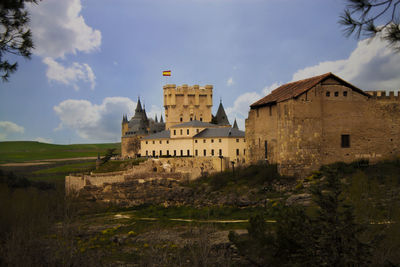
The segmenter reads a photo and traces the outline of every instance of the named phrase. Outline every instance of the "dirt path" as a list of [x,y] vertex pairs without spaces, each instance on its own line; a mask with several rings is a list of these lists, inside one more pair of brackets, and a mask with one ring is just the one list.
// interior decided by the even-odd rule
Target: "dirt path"
[[47,165],[52,164],[55,162],[67,161],[86,160],[94,160],[98,158],[96,157],[78,157],[74,158],[67,158],[55,159],[51,159],[35,160],[27,162],[13,163],[0,164],[0,166],[11,167],[30,166],[43,165]]

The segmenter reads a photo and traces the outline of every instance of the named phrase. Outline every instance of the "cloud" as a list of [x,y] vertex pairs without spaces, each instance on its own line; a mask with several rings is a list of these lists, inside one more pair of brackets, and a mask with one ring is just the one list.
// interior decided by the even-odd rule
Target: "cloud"
[[352,52],[348,58],[334,61],[326,61],[297,71],[293,76],[293,81],[302,79],[329,72],[331,72],[350,82],[356,86],[364,90],[389,90],[398,89],[400,82],[400,54],[387,47],[387,42],[378,36],[371,40],[365,40],[359,41],[356,49]]
[[101,32],[88,26],[80,13],[82,9],[81,0],[49,0],[41,2],[39,5],[30,5],[31,20],[30,24],[33,35],[33,39],[35,46],[34,53],[43,58],[43,61],[48,67],[46,74],[49,81],[54,81],[73,86],[75,90],[79,89],[77,82],[81,80],[91,84],[91,89],[95,88],[95,76],[93,70],[88,64],[74,62],[71,66],[67,67],[56,61],[56,59],[65,59],[67,54],[77,54],[77,52],[82,52],[89,53],[98,50],[101,44]]
[[54,111],[61,121],[57,129],[55,130],[71,129],[75,131],[79,136],[85,139],[107,141],[116,141],[120,140],[121,132],[121,122],[123,113],[132,115],[137,103],[126,97],[106,97],[100,105],[94,104],[86,100],[74,100],[72,99],[66,100],[54,107]]
[[101,42],[101,32],[90,27],[86,23],[82,15],[80,15],[82,7],[80,0],[47,0],[39,3],[39,5],[33,5],[30,7],[31,19],[30,24],[33,34],[33,38],[35,45],[34,53],[43,57],[62,58],[69,53],[75,54],[79,51],[88,53],[93,51],[99,49]]
[[264,87],[262,91],[264,95],[267,95],[273,91],[271,90],[273,90],[281,86],[283,84],[279,82],[274,82],[274,83],[268,86]]
[[230,77],[227,81],[226,85],[227,83],[227,86],[232,86],[234,83],[233,77]]
[[23,134],[25,130],[24,127],[18,125],[12,122],[8,121],[0,121],[0,140],[7,140],[10,134],[11,135],[19,134]]
[[244,129],[244,121],[248,114],[250,104],[254,102],[262,97],[261,95],[255,92],[249,92],[244,94],[243,94],[235,99],[233,107],[229,107],[225,110],[229,119],[230,123],[233,124],[235,117],[237,120],[237,122],[240,129]]
[[53,139],[49,138],[46,138],[38,137],[33,140],[39,142],[44,143],[53,143]]
[[84,63],[82,64],[75,62],[69,67],[65,67],[49,57],[43,59],[43,63],[45,63],[48,67],[46,74],[47,78],[54,81],[68,85],[72,85],[75,90],[80,90],[77,83],[80,81],[89,82],[93,91],[95,84],[95,76],[90,66]]

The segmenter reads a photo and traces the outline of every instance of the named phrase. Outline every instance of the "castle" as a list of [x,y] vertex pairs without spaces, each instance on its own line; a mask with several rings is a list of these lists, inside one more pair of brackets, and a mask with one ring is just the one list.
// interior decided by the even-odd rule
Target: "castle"
[[213,86],[209,85],[202,87],[198,85],[190,86],[186,85],[178,86],[171,84],[167,84],[163,88],[165,115],[165,125],[161,116],[161,122],[155,122],[149,126],[145,110],[141,108],[140,100],[139,99],[135,114],[129,122],[125,116],[123,117],[121,142],[122,150],[122,157],[128,157],[137,155],[149,157],[211,157],[221,158],[221,166],[223,157],[226,162],[232,162],[240,164],[245,162],[246,145],[245,143],[244,132],[239,130],[235,119],[233,127],[230,124],[222,104],[222,102],[220,102],[216,116],[211,115]]
[[246,162],[255,163],[260,161],[278,164],[280,173],[290,175],[296,174],[304,175],[311,171],[316,170],[322,165],[339,161],[350,162],[359,159],[367,159],[371,162],[400,155],[400,96],[391,91],[387,97],[385,92],[365,92],[330,72],[326,74],[282,85],[266,96],[251,105],[245,128],[248,151],[246,155]]
[[387,97],[384,91],[364,91],[331,73],[285,84],[274,90],[268,95],[252,104],[245,125],[245,132],[239,130],[235,120],[234,127],[231,126],[221,103],[215,116],[211,113],[213,85],[199,86],[177,85],[169,84],[164,86],[163,91],[165,114],[165,124],[162,115],[159,123],[155,120],[148,120],[146,114],[139,101],[134,115],[130,121],[124,116],[122,126],[122,157],[138,155],[150,157],[193,157],[212,158],[219,157],[238,164],[249,164],[264,162],[277,164],[281,174],[292,175],[303,175],[318,168],[322,165],[340,161],[349,162],[359,159],[367,159],[371,162],[400,155],[400,97],[391,91]]

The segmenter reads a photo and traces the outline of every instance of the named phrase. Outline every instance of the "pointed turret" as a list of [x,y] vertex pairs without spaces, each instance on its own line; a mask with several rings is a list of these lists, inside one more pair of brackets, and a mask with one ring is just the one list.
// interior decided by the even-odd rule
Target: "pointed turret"
[[233,128],[235,129],[239,129],[237,123],[236,119],[235,117]]
[[221,99],[220,104],[217,113],[214,118],[216,120],[214,120],[217,125],[230,125],[229,121],[226,114],[222,104],[222,100]]
[[163,117],[161,113],[160,123],[164,123]]
[[157,115],[155,115],[155,123],[158,123]]
[[135,116],[137,112],[138,113],[139,113],[143,111],[140,99],[140,97],[138,97],[138,100],[137,105],[135,111]]

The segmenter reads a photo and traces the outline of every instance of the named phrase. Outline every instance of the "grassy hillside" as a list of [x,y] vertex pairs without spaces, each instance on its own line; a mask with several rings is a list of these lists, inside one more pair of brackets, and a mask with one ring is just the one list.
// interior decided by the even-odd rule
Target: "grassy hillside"
[[65,158],[84,157],[91,157],[96,156],[99,152],[102,156],[107,149],[116,148],[118,154],[120,151],[120,143],[98,144],[83,144],[63,145],[49,144],[32,141],[12,141],[10,142],[0,142],[0,163],[21,162],[36,160]]

